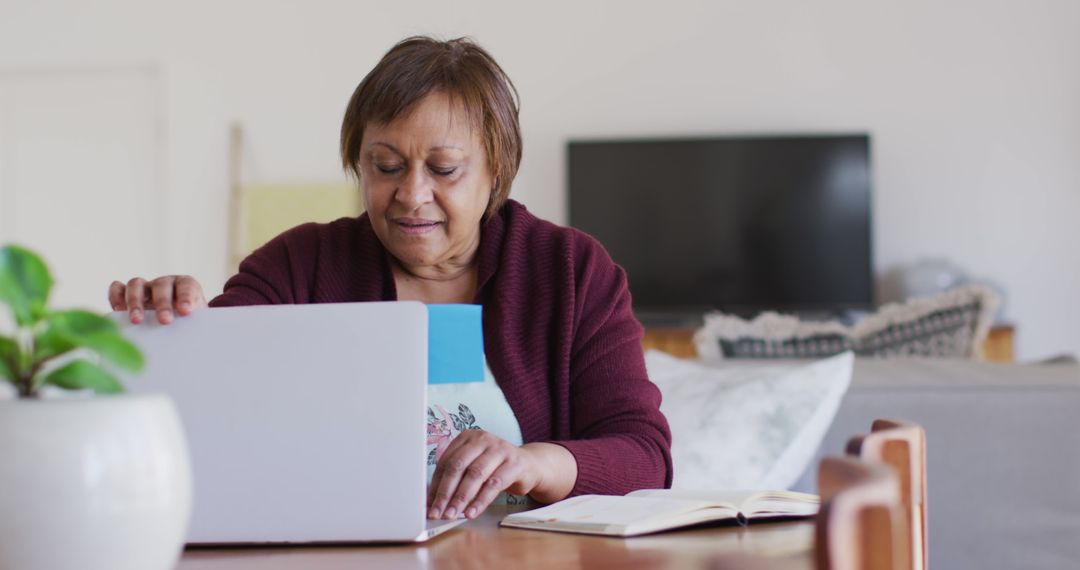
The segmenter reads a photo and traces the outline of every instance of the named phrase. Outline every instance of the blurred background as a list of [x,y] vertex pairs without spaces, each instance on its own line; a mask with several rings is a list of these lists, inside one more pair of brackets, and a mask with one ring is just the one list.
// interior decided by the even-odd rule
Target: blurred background
[[[238,239],[232,197],[236,188],[340,188],[347,183],[336,154],[341,116],[354,87],[388,48],[407,35],[471,36],[494,55],[516,84],[520,94],[525,158],[511,195],[544,219],[567,223],[567,142],[576,139],[742,134],[864,132],[872,136],[873,257],[881,301],[891,301],[886,276],[926,260],[941,260],[994,284],[1006,295],[1004,321],[1017,325],[1016,356],[1026,360],[1080,350],[1080,39],[1080,3],[1070,0],[997,1],[969,0],[887,2],[862,0],[780,1],[549,2],[520,4],[502,1],[381,3],[337,0],[303,2],[0,0],[0,242],[18,241],[43,253],[59,281],[54,302],[104,309],[110,280],[173,273],[193,274],[215,296],[236,266],[230,244]],[[663,189],[671,201],[680,201],[679,187]]]

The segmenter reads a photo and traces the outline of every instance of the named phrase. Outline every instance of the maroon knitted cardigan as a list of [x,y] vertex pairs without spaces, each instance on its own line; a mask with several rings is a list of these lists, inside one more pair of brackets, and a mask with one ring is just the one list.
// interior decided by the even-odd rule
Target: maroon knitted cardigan
[[[474,302],[483,306],[484,345],[488,364],[517,419],[525,442],[554,442],[568,449],[576,459],[579,474],[571,494],[624,494],[635,489],[669,487],[672,480],[669,426],[659,410],[661,394],[647,377],[641,344],[642,328],[632,313],[625,273],[594,238],[574,229],[560,227],[535,217],[512,199],[483,225],[478,255],[478,288]],[[327,224],[308,223],[286,231],[247,257],[210,306],[378,301],[394,301],[398,297],[386,253],[365,214],[357,218],[343,218]]]

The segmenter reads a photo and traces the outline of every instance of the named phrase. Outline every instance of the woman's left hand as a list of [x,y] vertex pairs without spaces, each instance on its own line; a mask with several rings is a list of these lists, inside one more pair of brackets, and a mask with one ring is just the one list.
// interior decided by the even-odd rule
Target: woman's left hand
[[545,486],[545,475],[552,480],[551,490],[543,495],[558,495],[555,500],[565,497],[569,492],[576,478],[576,463],[568,450],[555,444],[533,443],[518,447],[484,430],[466,430],[458,435],[449,445],[438,462],[429,489],[429,505],[428,518],[452,519],[463,513],[468,518],[474,518],[484,511],[502,490],[519,496],[542,491]]

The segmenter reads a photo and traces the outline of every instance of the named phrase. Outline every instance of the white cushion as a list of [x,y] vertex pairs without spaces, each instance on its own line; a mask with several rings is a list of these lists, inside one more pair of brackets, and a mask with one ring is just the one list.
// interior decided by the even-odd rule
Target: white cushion
[[794,485],[813,459],[850,383],[854,356],[849,352],[810,363],[785,364],[773,362],[766,366],[757,363],[712,365],[677,358],[652,349],[644,355],[651,379],[664,395],[661,409],[671,425],[674,472],[673,489],[787,489]]

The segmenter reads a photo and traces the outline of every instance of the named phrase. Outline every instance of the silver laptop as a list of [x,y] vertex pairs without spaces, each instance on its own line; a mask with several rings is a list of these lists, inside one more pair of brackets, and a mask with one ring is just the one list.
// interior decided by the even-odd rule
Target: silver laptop
[[268,306],[206,309],[162,327],[150,311],[141,325],[131,325],[125,313],[114,313],[128,336],[143,350],[148,365],[141,375],[123,378],[130,393],[166,393],[173,398],[186,429],[194,476],[194,501],[188,544],[423,541],[464,521],[426,521],[426,404],[428,323],[427,308],[418,302],[389,302]]

